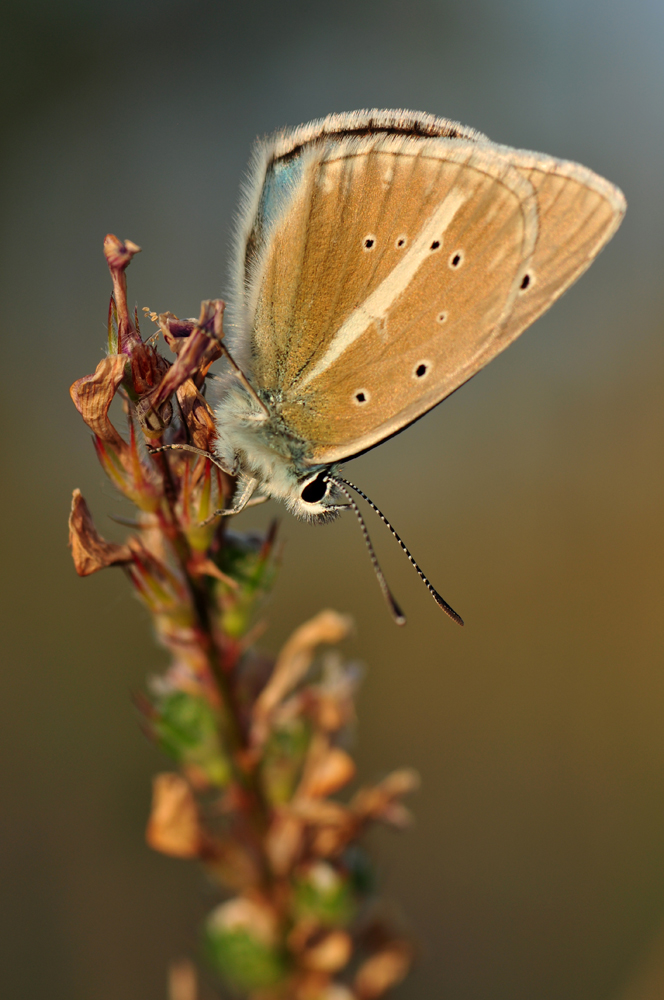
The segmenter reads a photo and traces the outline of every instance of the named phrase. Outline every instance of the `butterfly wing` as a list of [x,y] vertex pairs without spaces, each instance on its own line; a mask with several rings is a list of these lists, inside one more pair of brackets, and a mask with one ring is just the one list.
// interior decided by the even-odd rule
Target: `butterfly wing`
[[328,119],[280,137],[263,151],[264,160],[240,245],[244,277],[241,295],[251,350],[251,381],[270,396],[288,434],[306,443],[310,463],[335,462],[373,446],[434,406],[500,352],[582,272],[616,228],[625,206],[618,191],[582,167],[497,146],[478,134],[449,122],[396,112],[370,112]]

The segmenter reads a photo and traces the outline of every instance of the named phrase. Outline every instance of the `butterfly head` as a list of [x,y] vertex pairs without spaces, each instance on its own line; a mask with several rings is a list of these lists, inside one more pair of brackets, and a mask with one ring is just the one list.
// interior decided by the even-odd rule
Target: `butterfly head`
[[273,455],[268,466],[262,465],[257,467],[256,456],[245,456],[245,462],[252,465],[257,482],[256,487],[261,494],[284,502],[291,514],[311,523],[327,523],[335,519],[346,505],[334,478],[338,471],[337,467],[327,466],[315,468],[302,475],[294,462],[287,461]]
[[326,466],[310,474],[298,482],[297,489],[286,502],[290,510],[299,517],[309,521],[320,523],[325,523],[336,518],[345,504],[338,488],[331,477],[334,471],[330,466]]

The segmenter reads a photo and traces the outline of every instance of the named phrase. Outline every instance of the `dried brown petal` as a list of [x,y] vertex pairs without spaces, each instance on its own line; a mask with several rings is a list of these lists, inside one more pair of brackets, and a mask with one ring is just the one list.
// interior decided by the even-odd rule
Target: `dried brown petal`
[[216,428],[214,418],[208,404],[197,388],[192,379],[187,379],[177,390],[177,398],[181,409],[182,415],[190,434],[192,444],[196,447],[208,452],[212,451],[216,434]]
[[420,783],[419,775],[413,769],[401,769],[391,773],[377,786],[361,789],[354,797],[350,806],[354,813],[364,821],[372,819],[383,819],[401,826],[402,820],[407,823],[411,815],[405,810],[396,808],[396,799],[418,788]]
[[130,358],[132,382],[135,391],[138,395],[142,396],[155,389],[171,366],[169,362],[158,353],[152,346],[141,341],[132,347]]
[[122,241],[112,234],[107,234],[104,241],[104,252],[109,268],[115,271],[123,271],[128,265],[135,254],[141,252],[141,248],[130,240]]
[[311,698],[311,712],[318,727],[328,732],[336,732],[344,726],[348,720],[348,714],[345,710],[345,706],[335,697],[325,694],[319,694]]
[[301,787],[301,793],[313,798],[323,798],[333,794],[345,786],[354,776],[356,772],[355,762],[349,754],[340,748],[332,746],[316,763],[307,773]]
[[411,768],[401,768],[388,774],[378,786],[387,796],[392,797],[402,796],[414,792],[420,787],[421,781],[420,777],[417,771]]
[[341,641],[349,633],[352,623],[349,617],[326,609],[298,628],[287,641],[279,654],[271,678],[255,703],[252,738],[255,743],[262,743],[267,735],[270,716],[281,700],[296,686],[306,673],[313,659],[316,647],[323,643],[335,643]]
[[151,319],[158,322],[163,335],[168,345],[174,353],[179,354],[186,340],[197,328],[201,328],[217,341],[216,359],[223,354],[219,343],[223,338],[223,315],[225,308],[225,302],[219,298],[214,300],[204,300],[201,304],[201,308],[198,320],[186,319],[181,319],[169,312],[163,313],[158,316],[148,311]]
[[155,390],[143,397],[140,402],[140,412],[145,420],[145,415],[151,409],[158,413],[161,408],[186,380],[193,376],[208,363],[209,355],[216,345],[205,332],[197,328],[188,339],[178,355],[176,360]]
[[191,574],[195,576],[211,576],[225,583],[231,589],[237,591],[240,585],[236,580],[221,571],[212,560],[201,554],[196,553],[188,565],[188,569]]
[[174,773],[163,773],[155,776],[153,783],[153,796],[151,813],[146,832],[146,839],[149,846],[160,852],[174,857],[187,858],[197,857],[201,853],[202,837],[197,806],[189,784],[179,775]]
[[352,954],[352,939],[347,932],[338,929],[325,932],[314,943],[309,945],[299,956],[299,963],[306,968],[313,971],[331,973],[337,972],[347,964]]
[[333,801],[299,798],[295,798],[289,807],[292,815],[296,816],[308,826],[311,854],[317,857],[331,857],[337,855],[356,835],[362,823],[347,807]]
[[311,840],[311,855],[322,858],[331,858],[338,857],[351,841],[356,837],[359,828],[358,824],[349,824],[344,827],[321,827],[316,831]]
[[278,876],[285,876],[292,868],[299,858],[304,842],[304,824],[301,819],[284,811],[279,811],[274,817],[265,839],[265,850],[273,872]]
[[405,829],[413,824],[413,813],[405,806],[401,802],[393,801],[387,805],[380,815],[380,819],[384,822],[398,829]]
[[128,563],[133,559],[129,545],[120,545],[106,541],[98,533],[94,525],[90,511],[80,491],[76,488],[73,492],[71,510],[69,520],[69,542],[76,571],[81,576],[86,576],[111,565]]
[[386,991],[403,980],[408,972],[413,958],[413,950],[411,945],[404,941],[395,941],[362,964],[355,978],[354,988],[359,1000],[372,1000],[383,995]]
[[198,322],[198,325],[205,330],[218,341],[223,340],[223,315],[225,307],[223,300],[217,299],[205,300],[201,303],[201,309]]
[[197,1000],[198,992],[197,972],[193,964],[185,958],[172,964],[169,969],[168,986],[168,1000]]
[[78,379],[70,388],[70,394],[74,404],[91,430],[105,443],[110,443],[122,453],[127,450],[127,445],[108,418],[108,410],[114,395],[124,376],[127,359],[126,355],[108,355],[99,363],[94,374]]
[[323,662],[323,669],[320,683],[309,688],[309,696],[311,700],[310,711],[318,727],[330,732],[336,732],[355,718],[354,696],[360,676],[357,666],[344,664],[337,650],[331,650],[326,655]]
[[170,312],[166,312],[159,315],[152,313],[149,314],[151,319],[159,324],[162,334],[168,346],[174,354],[178,354],[197,325],[196,320],[181,320]]
[[354,822],[355,818],[348,808],[339,803],[327,800],[302,799],[296,798],[289,806],[290,813],[310,825],[315,826],[334,826],[343,827]]

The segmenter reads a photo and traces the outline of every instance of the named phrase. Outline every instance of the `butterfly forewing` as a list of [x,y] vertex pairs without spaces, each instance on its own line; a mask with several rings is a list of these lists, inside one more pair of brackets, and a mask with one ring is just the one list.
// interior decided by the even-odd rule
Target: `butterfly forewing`
[[[246,318],[252,338],[252,380],[272,396],[288,432],[304,443],[311,463],[337,461],[374,445],[430,409],[487,363],[552,303],[587,266],[616,229],[625,208],[618,190],[583,167],[495,145],[467,130],[463,138],[448,138],[454,124],[440,120],[440,137],[405,134],[399,118],[400,134],[328,135],[324,123],[301,144],[282,137],[283,157],[274,156],[267,166],[255,218],[247,240]],[[347,116],[357,126],[359,116]]]

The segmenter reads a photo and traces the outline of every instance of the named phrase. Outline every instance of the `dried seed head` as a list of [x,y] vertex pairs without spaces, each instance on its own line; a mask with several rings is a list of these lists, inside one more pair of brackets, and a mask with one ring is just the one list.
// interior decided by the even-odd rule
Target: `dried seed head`
[[141,248],[131,241],[122,241],[112,234],[108,234],[104,241],[104,252],[113,282],[113,296],[116,308],[118,328],[118,353],[123,354],[131,353],[132,348],[142,345],[142,340],[133,322],[127,306],[127,285],[125,271],[134,255],[139,252]]
[[130,240],[122,241],[112,234],[108,234],[105,238],[104,243],[104,254],[109,266],[112,270],[123,271],[129,264],[133,256],[141,251],[141,248]]

